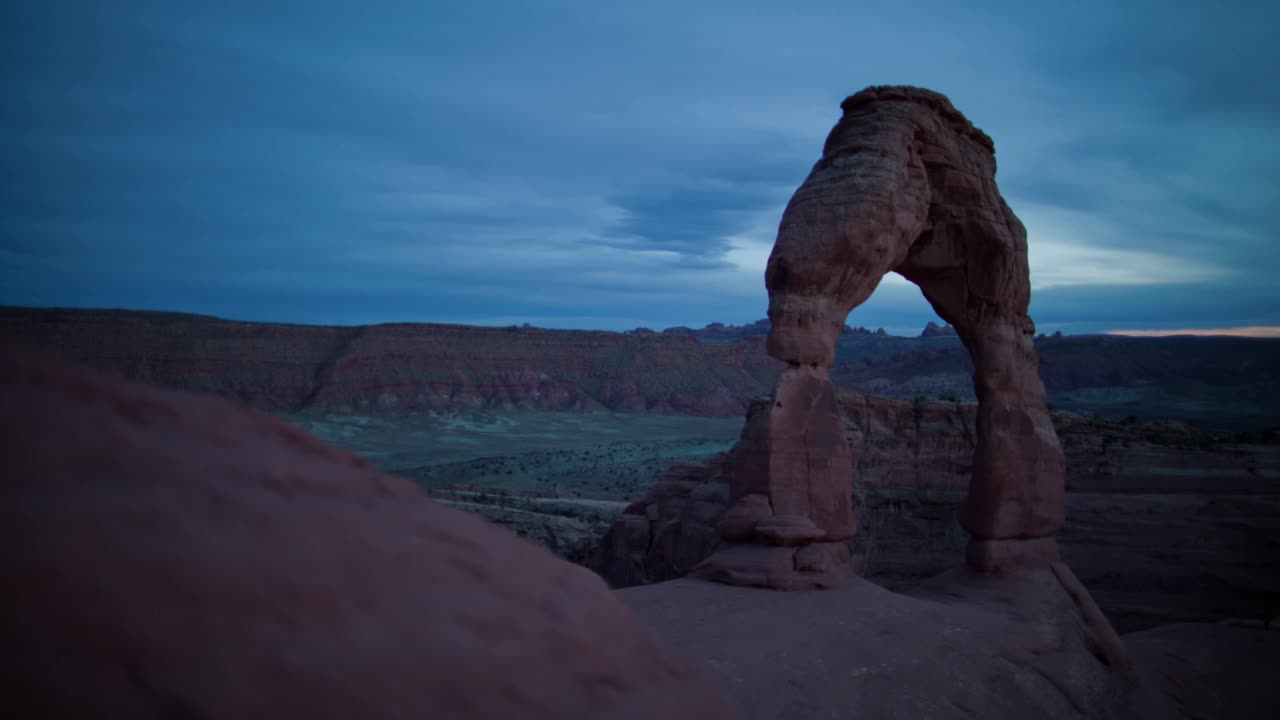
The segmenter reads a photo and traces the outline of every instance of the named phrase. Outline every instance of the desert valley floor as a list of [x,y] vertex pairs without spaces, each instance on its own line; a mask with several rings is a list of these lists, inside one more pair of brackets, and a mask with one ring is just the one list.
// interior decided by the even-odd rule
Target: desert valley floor
[[[1155,423],[1129,424],[1096,421],[1064,424],[1063,432],[1073,463],[1093,465],[1072,467],[1067,526],[1061,535],[1065,555],[1122,632],[1188,619],[1265,626],[1280,615],[1280,576],[1275,572],[1280,532],[1280,493],[1275,492],[1280,466],[1280,446],[1208,443],[1188,428]],[[742,419],[604,412],[585,413],[487,410],[443,415],[423,413],[395,416],[281,414],[287,421],[429,489],[441,501],[485,517],[576,562],[587,563],[589,553],[627,505],[641,498],[672,465],[700,467],[731,448],[742,428]],[[927,425],[947,423],[960,404],[936,401],[926,405],[901,402],[916,433],[904,447],[919,465],[878,466],[874,457],[864,459],[870,482],[856,491],[871,579],[893,590],[907,590],[947,567],[964,545],[956,514],[963,492],[963,477],[941,484],[939,466],[964,460],[948,456],[945,435],[951,428],[938,426],[930,436]],[[1102,458],[1089,457],[1090,449],[1105,452]]]
[[[1179,716],[1157,700],[1171,697],[1184,717],[1264,718],[1280,705],[1259,678],[1280,659],[1280,433],[1280,341],[1225,338],[1044,337],[1036,339],[1054,427],[1065,457],[1066,525],[1057,533],[1067,573],[981,584],[955,572],[969,538],[958,521],[974,465],[978,412],[972,396],[972,366],[957,339],[936,328],[912,339],[849,327],[837,342],[836,404],[852,463],[848,484],[858,530],[848,548],[864,579],[819,598],[780,597],[778,591],[712,586],[686,577],[721,545],[716,523],[729,512],[728,467],[749,418],[761,414],[781,367],[766,355],[760,325],[639,334],[401,324],[349,328],[257,324],[170,313],[0,308],[0,332],[14,347],[31,346],[139,384],[121,397],[163,387],[200,393],[162,401],[183,407],[219,396],[258,409],[250,429],[272,416],[392,474],[372,484],[335,466],[342,493],[373,496],[333,506],[325,489],[292,472],[265,477],[269,497],[283,489],[295,502],[278,508],[280,528],[307,507],[369,525],[345,542],[339,533],[269,539],[216,529],[262,525],[222,515],[247,506],[240,500],[201,510],[209,466],[185,457],[146,461],[157,442],[93,449],[105,426],[127,439],[138,426],[131,399],[107,409],[103,422],[55,463],[38,453],[50,444],[34,420],[55,436],[88,416],[54,403],[35,416],[21,386],[6,407],[12,438],[36,432],[23,446],[34,477],[70,461],[111,473],[143,503],[155,472],[184,499],[172,509],[109,497],[87,502],[143,553],[174,543],[175,517],[198,522],[161,568],[166,581],[127,593],[115,575],[93,592],[136,607],[169,608],[165,587],[205,588],[208,576],[239,584],[244,573],[219,574],[260,556],[265,565],[250,593],[292,593],[267,569],[296,556],[298,573],[331,568],[304,582],[346,582],[328,558],[359,554],[354,577],[395,558],[362,545],[364,538],[433,536],[432,509],[393,532],[385,524],[418,506],[406,492],[417,487],[442,506],[486,519],[484,548],[523,539],[551,551],[534,559],[511,547],[500,553],[540,572],[525,577],[529,593],[547,590],[541,577],[566,572],[552,554],[614,589],[612,597],[586,593],[602,604],[621,603],[665,645],[704,670],[754,718],[807,718],[848,706],[875,717],[1099,717],[1138,718],[1107,695],[1138,683],[1156,693],[1152,718]],[[423,625],[421,608],[454,601],[397,564],[381,585],[360,581],[312,596],[319,608],[360,590],[415,604],[408,614],[378,614],[388,633],[434,636],[443,621]],[[279,649],[333,635],[323,614],[284,630],[267,600],[262,633],[293,633],[285,645],[216,632],[200,642],[222,646],[236,668],[250,652],[272,662],[289,662]],[[457,606],[439,607],[440,617],[470,611],[477,577],[497,589],[516,582],[463,558]],[[175,448],[223,443],[202,424],[165,429],[183,410],[142,424],[150,433],[175,432]],[[56,522],[84,525],[72,507],[15,520],[28,536],[49,539]],[[82,611],[43,594],[52,582],[31,585],[26,614],[71,617]],[[265,479],[252,467],[258,451],[225,458],[221,444],[212,452],[249,491]],[[153,668],[176,693],[206,673]],[[168,612],[175,623],[218,616],[182,600]],[[483,647],[470,642],[448,651],[480,653],[458,667],[492,668]],[[956,665],[941,675],[924,671],[919,651]],[[416,680],[406,685],[399,709],[427,698]],[[540,619],[494,611],[512,632]],[[294,710],[317,700],[310,690],[280,700]],[[617,633],[554,621],[555,632]],[[938,694],[917,690],[924,677],[950,688]],[[85,544],[66,551],[83,558],[107,549]],[[153,612],[134,616],[140,634],[155,624]],[[199,549],[218,537],[250,545]],[[488,637],[490,620],[458,624]],[[1081,646],[1077,622],[1102,646]],[[56,670],[32,664],[33,684]],[[481,684],[493,678],[487,668],[469,676]],[[319,550],[327,558],[317,566],[303,560]],[[77,529],[62,544],[92,539]],[[1062,587],[1085,604],[1063,604]],[[269,440],[251,429],[249,446]],[[227,566],[218,556],[245,552]],[[208,707],[223,695],[190,701]],[[32,648],[55,641],[32,635]],[[366,519],[361,507],[384,508]]]

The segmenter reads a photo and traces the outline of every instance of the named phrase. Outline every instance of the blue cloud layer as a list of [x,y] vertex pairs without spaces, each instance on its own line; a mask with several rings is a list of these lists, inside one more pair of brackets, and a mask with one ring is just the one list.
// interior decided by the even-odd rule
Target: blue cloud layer
[[[764,315],[763,262],[785,200],[814,163],[844,95],[870,84],[910,82],[940,90],[997,140],[1001,187],[1030,230],[1037,322],[1047,331],[1280,324],[1280,302],[1270,280],[1280,271],[1275,207],[1280,199],[1280,91],[1269,75],[1280,54],[1268,36],[1280,10],[1233,3],[1072,4],[806,3],[799,9],[754,2],[629,4],[520,2],[311,4],[267,3],[180,4],[122,0],[116,3],[28,3],[3,10],[0,75],[8,94],[0,119],[0,303],[163,308],[253,319],[329,323],[411,320],[613,328],[750,321]],[[908,332],[934,317],[914,287],[887,282],[850,322]]]

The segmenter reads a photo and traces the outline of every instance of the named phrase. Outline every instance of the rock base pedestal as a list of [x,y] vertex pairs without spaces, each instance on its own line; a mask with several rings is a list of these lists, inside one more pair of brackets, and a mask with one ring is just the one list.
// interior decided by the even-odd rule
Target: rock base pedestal
[[1000,574],[1023,568],[1049,565],[1061,561],[1058,545],[1055,538],[1008,539],[988,539],[972,538],[966,548],[966,563],[973,570],[987,575]]
[[721,518],[717,529],[725,544],[693,570],[694,576],[711,581],[734,585],[789,590],[827,589],[843,585],[857,575],[845,537],[831,535],[807,516],[775,513],[770,497],[760,494],[749,494],[741,497]]
[[829,589],[845,585],[858,575],[857,569],[851,561],[848,546],[845,542],[811,543],[797,547],[731,543],[721,548],[695,568],[693,575],[702,579],[733,585],[788,590]]
[[718,534],[725,544],[693,570],[697,577],[726,584],[792,590],[834,588],[856,576],[846,541],[855,534],[849,479],[852,474],[852,459],[836,394],[826,368],[800,366],[793,362],[779,377],[766,410],[749,418],[730,462],[730,493],[733,503],[718,522]]

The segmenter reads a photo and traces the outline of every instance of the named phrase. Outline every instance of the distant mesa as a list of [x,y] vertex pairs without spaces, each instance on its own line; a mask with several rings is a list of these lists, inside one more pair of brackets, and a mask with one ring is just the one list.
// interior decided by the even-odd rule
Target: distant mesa
[[[766,318],[744,325],[728,325],[718,322],[713,322],[700,329],[696,329],[685,326],[677,326],[664,329],[661,333],[668,334],[688,335],[703,340],[732,341],[752,337],[766,337],[771,329],[771,322]],[[873,331],[862,326],[854,327],[845,324],[840,335],[870,335],[883,336],[887,334],[882,327]],[[631,334],[641,334],[652,333],[652,329],[640,327],[627,332]]]
[[728,325],[718,322],[713,322],[700,329],[696,329],[685,326],[670,327],[663,330],[663,334],[689,335],[704,340],[715,340],[728,341],[746,338],[767,336],[770,326],[768,319],[762,319],[755,322],[739,326],[735,325]]
[[[730,343],[700,343],[688,338],[654,333],[643,337],[604,332],[410,323],[339,327],[240,322],[196,315],[142,311],[0,307],[0,344],[54,348],[63,358],[152,384],[218,394],[266,411],[393,414],[516,408],[532,410],[646,412],[740,417],[753,397],[767,390],[780,365],[761,351],[741,352]],[[680,368],[679,378],[653,373],[654,367]]]
[[955,328],[948,324],[940,326],[931,321],[926,326],[919,336],[925,338],[934,337],[958,336],[958,334]]
[[[468,412],[478,408],[666,413],[740,417],[754,397],[768,393],[784,364],[768,356],[761,337],[721,340],[643,329],[615,332],[400,323],[347,327],[245,322],[174,312],[0,306],[0,346],[17,344],[55,349],[63,358],[152,384],[219,394],[267,411],[399,414],[418,412]],[[1130,337],[1115,335],[1061,335],[1057,332],[1036,336],[1041,376],[1057,408],[1106,417],[1181,418],[1211,432],[1254,432],[1273,427],[1280,396],[1280,339],[1241,337]],[[885,397],[951,397],[973,401],[973,362],[957,337],[925,337],[845,327],[831,377],[841,389]],[[1236,400],[1222,404],[1219,393],[1229,391]],[[1115,403],[1117,396],[1139,401],[1137,405]],[[673,375],[654,372],[656,367],[672,369]]]

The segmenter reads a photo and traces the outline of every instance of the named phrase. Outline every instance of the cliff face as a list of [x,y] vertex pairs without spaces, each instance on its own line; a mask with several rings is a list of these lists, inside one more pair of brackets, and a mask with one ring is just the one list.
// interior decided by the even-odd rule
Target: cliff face
[[[740,417],[751,399],[771,389],[783,365],[766,355],[763,336],[705,342],[708,338],[677,333],[621,333],[418,324],[335,327],[238,322],[197,315],[160,312],[0,307],[0,342],[43,346],[81,363],[154,384],[215,393],[270,411],[311,410],[370,414],[511,407],[553,410],[619,410]],[[1280,341],[1248,338],[1136,338],[1083,336],[1040,340],[1037,347],[1050,402],[1061,409],[1110,417],[1181,417],[1218,432],[1258,431],[1274,426],[1280,395]],[[848,327],[837,343],[837,363],[830,373],[837,386],[853,392],[894,397],[973,398],[972,364],[963,348],[951,337],[902,338]]]
[[764,355],[761,339],[729,344],[709,344],[675,334],[627,335],[618,333],[420,324],[331,327],[239,322],[188,314],[126,311],[0,308],[0,336],[7,341],[52,348],[69,360],[112,371],[132,380],[232,397],[265,410],[360,412],[446,411],[482,407],[515,407],[546,410],[608,410],[729,416],[743,413],[750,398],[766,390],[778,372],[778,363]]
[[[1046,387],[1049,403],[1058,409],[1118,419],[1131,415],[1151,419],[1172,417],[1192,420],[1197,426],[1223,433],[1254,432],[1274,427],[1280,412],[1280,341],[1272,338],[1220,337],[1171,337],[1143,338],[1097,335],[1038,338],[1035,344],[1040,361],[1039,374]],[[916,396],[974,399],[973,363],[965,348],[943,336],[924,337],[892,347],[892,352],[859,354],[851,351],[839,354],[831,373],[838,386],[854,392],[910,398]]]
[[[1273,539],[1280,536],[1280,444],[1224,444],[1183,425],[1168,423],[1112,423],[1056,412],[1052,416],[1067,459],[1067,524],[1058,536],[1064,557],[1122,631],[1137,629],[1180,619],[1267,618],[1280,614],[1280,553]],[[973,405],[942,402],[911,402],[841,393],[840,402],[855,468],[851,481],[858,531],[851,548],[864,564],[864,574],[894,589],[904,588],[953,566],[963,555],[967,538],[957,521],[971,471],[976,411]],[[683,576],[719,545],[716,523],[728,505],[727,454],[699,463],[674,467],[660,478],[651,492],[620,516],[592,553],[590,564],[619,588]]]

